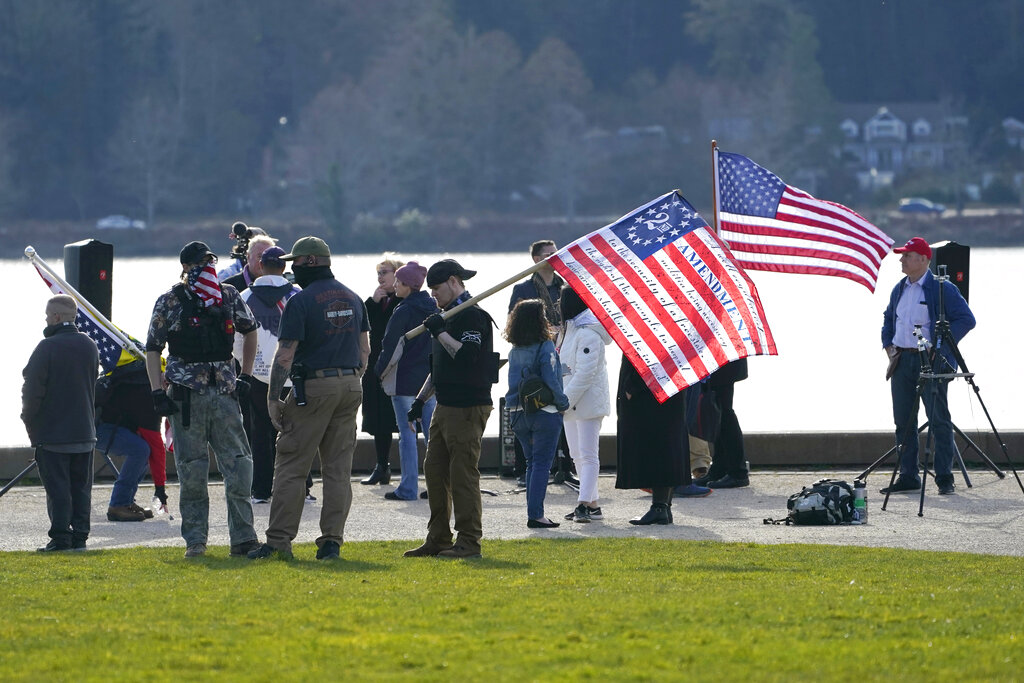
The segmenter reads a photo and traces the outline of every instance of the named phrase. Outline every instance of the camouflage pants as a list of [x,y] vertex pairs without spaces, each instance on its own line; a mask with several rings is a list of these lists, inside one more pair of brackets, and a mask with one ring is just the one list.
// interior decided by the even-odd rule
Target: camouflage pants
[[[235,545],[256,539],[250,499],[253,465],[237,401],[231,394],[200,393],[193,391],[190,397],[190,427],[182,427],[180,411],[170,418],[174,441],[174,456],[180,487],[181,534],[188,546],[207,543],[209,525],[209,445],[214,451],[218,469],[223,476],[230,543]],[[181,401],[174,401],[181,409]]]

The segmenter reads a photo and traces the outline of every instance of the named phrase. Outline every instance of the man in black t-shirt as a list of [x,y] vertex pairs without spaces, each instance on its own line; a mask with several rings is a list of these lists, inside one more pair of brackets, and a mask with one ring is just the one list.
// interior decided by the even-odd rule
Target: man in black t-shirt
[[[351,500],[351,470],[356,441],[356,414],[361,401],[360,377],[369,359],[368,319],[361,298],[333,277],[330,267],[330,250],[324,241],[315,237],[302,237],[281,260],[292,260],[295,281],[303,289],[288,300],[281,318],[278,345],[271,368],[267,403],[271,420],[278,433],[271,507],[266,543],[248,554],[250,559],[292,556],[291,544],[297,533],[304,505],[306,476],[319,449],[321,459],[324,491],[320,523],[321,535],[317,541],[317,560],[338,560]],[[295,385],[286,402],[278,399],[289,374]]]
[[[482,505],[479,484],[479,458],[483,431],[492,408],[491,385],[497,381],[497,358],[493,351],[492,318],[475,304],[452,316],[431,315],[423,323],[433,337],[431,351],[431,370],[408,415],[411,423],[421,418],[424,402],[436,393],[437,405],[430,423],[427,453],[423,467],[430,508],[427,536],[422,546],[404,553],[406,557],[436,556],[450,558],[481,557]],[[462,283],[477,273],[463,268],[456,260],[446,259],[431,265],[425,279],[439,308],[448,312],[471,297]],[[453,545],[450,512],[454,510],[454,527],[458,535]]]

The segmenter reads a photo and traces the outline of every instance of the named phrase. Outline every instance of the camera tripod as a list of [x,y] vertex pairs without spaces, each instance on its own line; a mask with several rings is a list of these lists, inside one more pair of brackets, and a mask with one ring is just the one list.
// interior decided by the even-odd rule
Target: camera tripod
[[[914,438],[923,431],[927,430],[922,468],[923,473],[920,494],[918,516],[923,516],[924,497],[928,474],[936,475],[929,470],[934,439],[932,417],[939,390],[938,382],[947,382],[959,377],[964,378],[972,388],[982,408],[993,434],[999,443],[1007,463],[1024,494],[1024,485],[1010,458],[1006,445],[994,424],[974,379],[974,373],[970,372],[952,334],[945,310],[943,284],[949,280],[945,273],[945,266],[939,265],[940,274],[934,278],[939,282],[939,315],[935,327],[934,357],[936,362],[945,364],[947,372],[935,372],[930,361],[931,346],[921,333],[920,326],[915,326],[914,334],[917,339],[917,350],[921,365],[918,377],[913,407],[908,417],[903,440],[884,454],[859,475],[856,479],[861,480],[893,454],[897,453],[897,459],[882,507],[885,510],[899,471],[901,455],[912,433]],[[987,466],[1001,479],[1007,475],[949,419],[952,432],[964,439],[968,446],[979,454]],[[968,488],[972,486],[961,454],[951,433],[953,452]],[[930,420],[914,432],[913,427],[922,398],[926,400],[926,410]],[[952,365],[941,353],[943,343],[947,345],[957,365]],[[958,366],[963,372],[956,372]]]

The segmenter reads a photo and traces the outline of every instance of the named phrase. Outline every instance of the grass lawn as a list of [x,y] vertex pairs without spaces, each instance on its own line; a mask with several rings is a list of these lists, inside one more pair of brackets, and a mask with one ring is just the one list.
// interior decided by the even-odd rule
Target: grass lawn
[[818,545],[762,545],[632,539],[485,541],[483,560],[402,559],[401,553],[417,542],[370,542],[345,544],[340,563],[317,563],[311,545],[297,546],[294,562],[230,560],[226,548],[214,548],[201,560],[184,560],[181,548],[145,548],[43,556],[37,553],[6,553],[0,556],[0,680],[189,680],[218,677],[237,679],[438,680],[796,680],[793,675],[812,674],[819,680],[889,679],[926,680],[1020,679],[1024,673],[1024,558]]

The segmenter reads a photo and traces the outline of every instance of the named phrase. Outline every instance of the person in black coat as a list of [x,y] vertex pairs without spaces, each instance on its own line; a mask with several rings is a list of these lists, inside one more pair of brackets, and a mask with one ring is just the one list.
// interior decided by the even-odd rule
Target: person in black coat
[[733,407],[734,384],[748,378],[747,359],[743,358],[729,363],[715,371],[708,380],[708,387],[715,392],[715,401],[721,412],[721,423],[719,433],[714,443],[712,463],[707,473],[696,481],[697,484],[715,489],[744,487],[749,485],[749,475],[744,448],[742,431]]
[[[368,371],[362,375],[361,384],[363,393],[361,430],[374,436],[376,456],[376,465],[370,476],[361,481],[363,485],[390,484],[391,475],[389,457],[394,435],[398,430],[391,399],[383,390],[376,372]],[[387,325],[395,308],[401,300],[395,292],[395,273],[404,263],[386,256],[385,260],[377,264],[378,289],[364,302],[370,326],[370,353],[367,370],[374,367],[380,355]]]
[[629,520],[634,525],[672,524],[671,501],[674,487],[692,484],[692,479],[689,464],[689,449],[686,416],[686,392],[680,392],[660,404],[628,359],[623,355],[619,375],[617,398],[617,466],[616,489],[648,488],[652,490],[652,505],[649,511],[640,518]]
[[51,297],[46,306],[46,326],[43,339],[36,347],[23,371],[22,406],[21,417],[35,452],[35,458],[46,494],[50,524],[48,545],[37,549],[42,552],[85,549],[90,527],[91,491],[93,476],[93,450],[96,442],[95,419],[95,385],[99,370],[99,352],[93,340],[79,331],[74,323],[77,312],[77,302],[67,294]]

